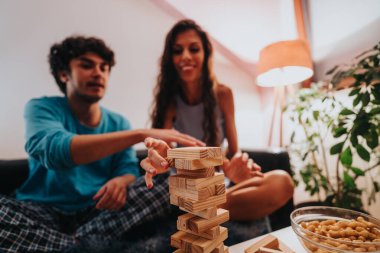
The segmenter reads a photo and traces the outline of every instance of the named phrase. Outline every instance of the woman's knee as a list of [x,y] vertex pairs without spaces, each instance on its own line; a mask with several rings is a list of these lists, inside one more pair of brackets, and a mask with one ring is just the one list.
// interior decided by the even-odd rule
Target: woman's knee
[[285,203],[291,198],[292,198],[294,191],[294,185],[293,181],[291,177],[286,171],[280,170],[275,170],[267,173],[268,178],[268,182],[271,186],[271,188],[275,191],[277,196],[279,197],[279,201]]

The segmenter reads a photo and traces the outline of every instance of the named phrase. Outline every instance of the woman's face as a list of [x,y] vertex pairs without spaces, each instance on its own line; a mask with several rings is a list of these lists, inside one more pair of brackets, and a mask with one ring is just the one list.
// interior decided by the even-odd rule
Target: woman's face
[[192,30],[188,30],[177,35],[173,48],[173,62],[176,69],[180,77],[183,81],[187,83],[198,82],[201,76],[204,59],[204,49],[200,38],[196,31]]

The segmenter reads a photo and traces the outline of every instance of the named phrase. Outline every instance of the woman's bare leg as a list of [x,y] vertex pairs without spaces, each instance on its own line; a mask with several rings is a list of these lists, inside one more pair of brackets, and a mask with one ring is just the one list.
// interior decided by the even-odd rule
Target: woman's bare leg
[[265,173],[263,177],[255,177],[247,180],[227,189],[227,202],[220,207],[230,210],[230,220],[254,220],[270,214],[285,204],[293,195],[294,187],[293,182],[289,174],[282,170],[276,170]]

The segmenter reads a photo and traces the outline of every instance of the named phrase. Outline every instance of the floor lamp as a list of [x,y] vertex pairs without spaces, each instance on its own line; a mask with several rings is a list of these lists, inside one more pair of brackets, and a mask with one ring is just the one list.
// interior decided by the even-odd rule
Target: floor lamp
[[283,124],[283,111],[285,100],[285,86],[287,85],[299,83],[308,79],[313,75],[312,64],[309,48],[307,42],[303,40],[290,40],[286,41],[282,41],[271,44],[263,48],[260,53],[258,68],[257,84],[264,87],[275,87],[275,94],[273,111],[271,121],[268,144],[270,147],[272,143],[273,130],[276,112],[279,106],[280,111],[279,142],[279,147],[283,146],[282,140]]

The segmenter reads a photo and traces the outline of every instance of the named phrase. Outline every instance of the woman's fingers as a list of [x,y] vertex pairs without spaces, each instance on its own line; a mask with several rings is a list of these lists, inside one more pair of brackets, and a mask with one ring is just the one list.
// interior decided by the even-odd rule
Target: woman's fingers
[[156,139],[150,137],[146,137],[148,138],[145,138],[144,143],[147,148],[151,147],[156,140]]
[[241,151],[239,151],[235,153],[233,157],[234,158],[238,158],[242,156],[242,155]]
[[149,149],[148,152],[148,157],[144,159],[140,162],[140,166],[148,173],[154,176],[159,173],[161,173],[166,172],[169,167],[169,163],[155,150],[153,149]]
[[151,189],[153,186],[153,182],[152,177],[159,173],[166,172],[169,167],[168,163],[165,159],[167,152],[169,148],[168,144],[165,141],[149,137],[144,140],[145,145],[148,149],[148,157],[144,159],[140,162],[140,166],[146,171],[144,178],[148,189]]
[[205,144],[203,142],[196,140],[189,139],[185,137],[181,136],[177,136],[175,137],[171,137],[169,141],[168,142],[172,143],[174,142],[182,145],[183,146],[191,146],[189,147],[198,146],[205,146]]
[[165,141],[149,137],[144,140],[144,142],[145,146],[149,149],[155,149],[162,157],[166,157],[167,155],[167,151],[170,147],[169,146]]
[[264,174],[262,172],[258,171],[250,171],[251,178],[252,177],[264,177]]
[[147,137],[144,141],[145,146],[148,148],[153,148],[158,149],[162,151],[164,151],[168,149],[169,148],[168,144],[164,141],[159,139],[156,139],[151,137]]
[[154,186],[153,185],[152,174],[149,173],[145,173],[145,176],[144,176],[147,188],[150,189]]
[[172,129],[150,129],[147,134],[155,138],[160,139],[168,143],[175,142],[176,142],[184,146],[205,146],[205,143],[191,136],[184,134],[181,133],[176,130]]
[[174,141],[185,146],[205,146],[207,145],[203,142],[199,140],[188,135],[180,134],[181,135],[177,137],[180,138],[176,140],[172,140]]
[[152,166],[158,170],[157,172],[159,173],[163,172],[167,170],[169,166],[168,162],[155,150],[151,148],[149,149],[148,150],[148,154],[149,160]]
[[245,151],[242,155],[241,160],[241,166],[247,168],[249,160],[249,156]]
[[148,157],[144,159],[140,162],[140,166],[147,172],[145,173],[148,173],[152,175],[156,175],[157,173],[157,169],[155,168],[154,167],[151,163],[149,158]]
[[204,146],[207,145],[203,142],[189,135],[181,133],[179,131],[172,129],[171,128],[171,132],[169,136],[169,142],[176,142],[183,145],[184,146]]
[[250,158],[249,157],[247,164],[247,168],[250,170],[254,169],[253,168],[254,163],[252,159]]
[[241,159],[244,163],[248,162],[249,157],[248,153],[244,152],[242,155],[242,159]]
[[253,163],[253,169],[257,171],[261,171],[262,170],[261,166],[256,163]]

